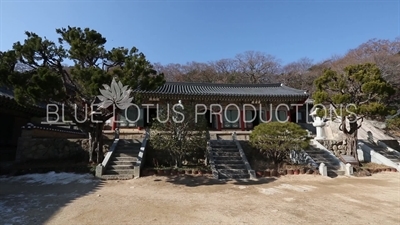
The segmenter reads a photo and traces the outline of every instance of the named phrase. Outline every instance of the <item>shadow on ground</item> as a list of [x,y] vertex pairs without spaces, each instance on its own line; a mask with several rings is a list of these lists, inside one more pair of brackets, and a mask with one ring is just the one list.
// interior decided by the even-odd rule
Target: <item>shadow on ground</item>
[[52,172],[44,174],[32,174],[20,176],[0,177],[0,224],[45,224],[51,218],[56,215],[60,209],[68,205],[77,199],[92,193],[102,187],[104,183],[90,174],[55,173]]
[[[220,180],[214,179],[216,178],[201,176],[203,177],[190,176],[184,175],[186,176],[180,176],[168,177],[165,181],[176,185],[183,185],[189,187],[205,186],[214,185],[232,184],[237,185],[257,185],[264,184],[272,182],[276,180],[277,179],[272,177],[270,178],[262,178],[255,180]],[[153,181],[161,181],[161,179],[157,179],[157,178]]]

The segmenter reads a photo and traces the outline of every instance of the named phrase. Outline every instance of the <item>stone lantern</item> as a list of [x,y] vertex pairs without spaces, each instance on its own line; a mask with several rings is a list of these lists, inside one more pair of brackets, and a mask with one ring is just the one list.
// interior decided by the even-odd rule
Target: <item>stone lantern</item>
[[324,121],[324,119],[318,116],[317,115],[317,108],[310,113],[310,116],[312,116],[314,121],[312,124],[315,128],[316,126],[316,137],[313,139],[318,140],[323,140],[325,139],[325,135],[323,127],[327,124]]

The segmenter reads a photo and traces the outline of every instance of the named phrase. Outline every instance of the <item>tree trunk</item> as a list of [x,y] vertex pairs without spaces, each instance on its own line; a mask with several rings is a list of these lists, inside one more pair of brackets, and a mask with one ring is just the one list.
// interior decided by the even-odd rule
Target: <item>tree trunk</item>
[[358,129],[361,127],[358,124],[356,119],[350,119],[349,124],[349,128],[348,130],[346,126],[346,122],[345,118],[342,118],[342,128],[343,132],[345,135],[347,147],[346,148],[346,155],[351,156],[353,156],[358,163],[359,164],[357,149],[358,147]]
[[176,153],[174,154],[170,154],[172,159],[173,160],[175,164],[174,166],[177,168],[182,168],[183,164],[183,158],[184,158],[182,154]]
[[96,132],[95,130],[96,135],[96,139],[97,143],[96,142],[97,149],[96,147],[97,159],[97,163],[101,163],[104,157],[103,146],[103,123],[100,123],[96,124]]
[[181,157],[176,157],[175,162],[176,165],[174,166],[177,168],[182,168],[182,161]]
[[358,140],[357,136],[357,132],[356,132],[352,134],[346,134],[346,138],[347,148],[346,155],[353,156],[358,162],[357,145]]
[[92,136],[90,132],[87,134],[89,135],[88,140],[88,151],[89,159],[89,163],[92,162],[92,153],[91,155],[92,147]]
[[89,161],[90,163],[94,162],[94,155],[97,143],[96,138],[97,138],[94,131],[90,131],[89,134]]
[[[104,124],[99,123],[95,125],[95,127],[89,133],[89,162],[91,163],[95,162],[96,163],[101,163],[103,159],[104,155],[103,148],[103,128]],[[96,161],[93,160],[96,158]]]
[[355,158],[358,163],[359,163],[357,150],[358,144],[358,132],[359,126],[357,122],[358,121],[354,121],[350,123],[351,139],[350,137],[351,141],[348,145],[351,151],[350,151],[352,156]]

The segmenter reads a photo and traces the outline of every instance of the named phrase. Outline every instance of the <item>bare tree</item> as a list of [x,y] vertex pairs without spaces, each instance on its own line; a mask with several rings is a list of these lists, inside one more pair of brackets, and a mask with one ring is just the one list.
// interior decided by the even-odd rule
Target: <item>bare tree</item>
[[277,76],[280,72],[281,67],[280,60],[273,56],[261,52],[251,51],[247,51],[243,53],[236,55],[235,59],[237,60],[237,64],[239,72],[243,75],[242,80],[243,82],[256,84],[257,83],[271,83],[276,81]]
[[216,73],[217,81],[219,83],[240,83],[240,73],[238,69],[238,64],[236,60],[232,59],[220,59],[222,60],[215,61],[210,63]]
[[178,81],[176,80],[183,76],[183,67],[181,64],[177,64],[171,63],[172,64],[163,65],[160,63],[155,63],[154,66],[155,70],[160,71],[162,71],[164,74],[166,81]]
[[310,69],[313,65],[313,60],[312,60],[308,58],[304,57],[295,62],[290,63],[286,65],[282,68],[282,74],[280,75],[278,80],[283,83],[291,87],[300,89],[305,90],[309,90],[311,89],[313,85],[313,81],[315,78],[310,71]]

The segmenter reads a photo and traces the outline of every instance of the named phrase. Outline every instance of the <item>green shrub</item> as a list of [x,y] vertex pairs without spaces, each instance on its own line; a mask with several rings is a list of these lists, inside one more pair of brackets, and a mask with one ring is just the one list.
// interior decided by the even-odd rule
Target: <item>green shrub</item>
[[387,128],[392,130],[396,130],[400,129],[400,117],[395,117],[395,118],[387,120]]
[[308,133],[298,125],[294,123],[290,122],[283,123],[279,122],[272,122],[268,123],[264,123],[257,126],[255,128],[250,135],[250,144],[254,147],[258,149],[268,158],[272,160],[276,163],[280,163],[288,159],[289,154],[291,150],[299,150],[308,147],[309,143]]

